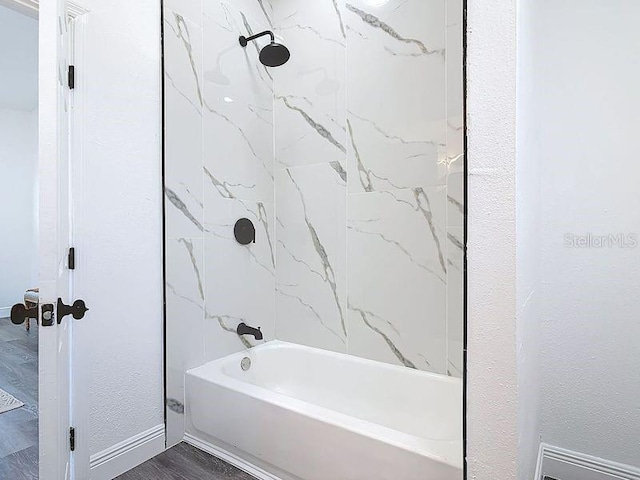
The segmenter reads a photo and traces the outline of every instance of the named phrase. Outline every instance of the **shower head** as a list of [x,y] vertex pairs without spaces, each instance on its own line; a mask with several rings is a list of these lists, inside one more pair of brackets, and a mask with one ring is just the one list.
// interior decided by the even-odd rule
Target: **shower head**
[[290,57],[290,53],[287,47],[276,42],[273,32],[269,31],[265,31],[249,37],[239,36],[239,42],[242,47],[246,47],[249,41],[252,41],[260,37],[267,35],[271,36],[271,43],[262,48],[259,54],[260,62],[264,65],[270,67],[277,67],[286,63]]
[[287,47],[272,41],[270,44],[266,46],[260,51],[259,58],[262,64],[269,67],[277,67],[286,63],[290,57],[290,53]]

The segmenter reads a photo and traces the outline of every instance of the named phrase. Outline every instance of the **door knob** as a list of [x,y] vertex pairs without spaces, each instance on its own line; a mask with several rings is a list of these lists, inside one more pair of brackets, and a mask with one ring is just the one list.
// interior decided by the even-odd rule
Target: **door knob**
[[[89,310],[83,300],[77,300],[71,305],[67,305],[59,298],[57,304],[57,323],[60,324],[62,319],[68,315],[72,315],[74,319],[78,320],[82,319],[87,311]],[[16,325],[20,325],[24,323],[27,318],[34,319],[38,319],[39,309],[37,305],[32,308],[28,308],[22,304],[16,304],[12,307],[10,316],[12,323]],[[53,304],[44,304],[42,307],[43,314],[42,319],[42,325],[46,327],[54,324]]]
[[83,300],[77,300],[71,305],[65,305],[60,297],[57,303],[57,307],[58,325],[64,317],[71,314],[75,320],[79,320],[83,318],[87,310],[89,310]]
[[38,319],[38,306],[34,306],[33,308],[28,308],[23,304],[19,303],[14,305],[11,310],[10,316],[12,323],[16,325],[20,325],[25,322],[27,318],[34,319]]

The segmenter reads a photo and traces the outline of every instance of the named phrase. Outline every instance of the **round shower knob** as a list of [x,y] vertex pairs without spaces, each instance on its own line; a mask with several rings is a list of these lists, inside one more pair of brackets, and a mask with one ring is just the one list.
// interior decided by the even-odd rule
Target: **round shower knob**
[[234,234],[237,241],[242,245],[247,245],[251,243],[255,243],[255,228],[251,220],[246,218],[242,218],[237,221],[234,227]]

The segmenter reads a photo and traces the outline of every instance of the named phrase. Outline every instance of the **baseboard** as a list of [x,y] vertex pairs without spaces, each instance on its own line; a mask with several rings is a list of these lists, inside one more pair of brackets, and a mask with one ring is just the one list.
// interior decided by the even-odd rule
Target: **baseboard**
[[11,313],[11,308],[13,307],[0,307],[0,318],[9,318]]
[[90,460],[91,476],[91,480],[110,480],[128,471],[161,453],[165,450],[165,427],[163,423],[115,445],[97,454],[91,456]]
[[626,465],[564,449],[546,444],[541,443],[535,480],[541,480],[546,476],[558,480],[640,480],[640,469]]
[[216,457],[221,459],[243,471],[255,477],[259,480],[281,480],[280,478],[258,467],[247,462],[236,455],[202,440],[199,439],[187,433],[184,438],[185,442]]

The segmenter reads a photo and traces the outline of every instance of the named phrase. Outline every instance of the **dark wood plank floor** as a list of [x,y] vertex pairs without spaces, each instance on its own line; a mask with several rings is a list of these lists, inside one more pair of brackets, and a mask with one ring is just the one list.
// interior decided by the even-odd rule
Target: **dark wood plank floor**
[[9,319],[0,319],[0,387],[26,404],[20,408],[0,414],[0,479],[34,480],[38,478],[38,336],[37,326],[33,326],[29,332],[22,326],[13,325]]
[[217,458],[199,450],[185,443],[181,443],[123,475],[116,478],[120,480],[249,480],[256,480],[252,476]]

